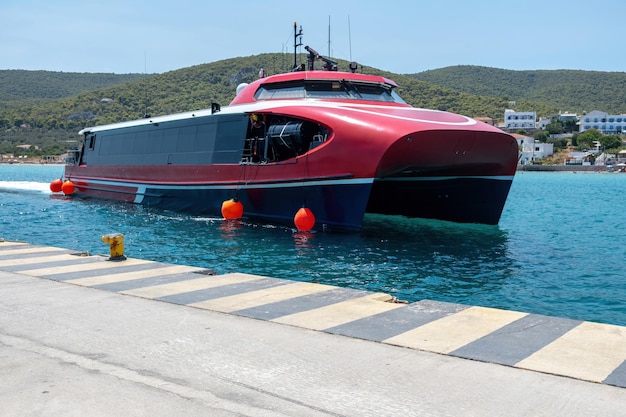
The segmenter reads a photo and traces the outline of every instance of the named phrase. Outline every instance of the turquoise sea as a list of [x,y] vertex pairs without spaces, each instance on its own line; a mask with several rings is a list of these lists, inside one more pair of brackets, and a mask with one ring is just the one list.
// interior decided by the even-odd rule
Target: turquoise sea
[[242,272],[292,280],[308,281],[388,293],[409,302],[425,299],[483,306],[626,326],[626,173],[519,172],[516,176],[499,226],[470,225],[388,216],[366,216],[363,231],[357,234],[301,233],[290,228],[245,221],[233,223],[214,217],[201,217],[120,203],[50,195],[49,181],[63,176],[63,166],[0,165],[0,238],[66,248],[98,254],[108,254],[108,246],[101,241],[102,235],[115,232],[124,233],[127,256],[204,267],[219,273]]

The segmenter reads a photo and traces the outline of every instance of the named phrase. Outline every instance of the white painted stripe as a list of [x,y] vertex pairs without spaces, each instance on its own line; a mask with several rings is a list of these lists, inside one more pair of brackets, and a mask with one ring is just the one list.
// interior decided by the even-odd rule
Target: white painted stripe
[[76,260],[78,258],[74,255],[68,254],[60,254],[58,255],[52,255],[35,257],[10,259],[4,260],[0,260],[0,267],[8,267],[22,265],[26,265],[42,264],[52,262],[72,260]]
[[[119,267],[152,263],[152,261],[138,260],[129,258],[122,262],[116,262],[108,261],[109,258],[93,256],[93,262],[76,264],[72,265],[53,267],[42,268],[23,271],[20,271],[20,274],[35,276],[48,276],[48,275],[88,271],[102,269],[110,269],[112,270]],[[74,255],[69,255],[76,259],[77,259]]]
[[146,298],[157,298],[182,293],[212,288],[232,284],[241,283],[263,279],[265,277],[239,273],[234,273],[218,276],[205,276],[200,278],[139,288],[120,292],[126,294]]
[[392,299],[391,295],[380,293],[373,293],[365,296],[336,303],[322,307],[279,317],[270,321],[316,330],[322,330],[337,326],[377,314],[400,308],[405,306],[404,304],[392,303],[386,302]]
[[186,266],[173,265],[159,268],[121,273],[115,273],[114,270],[112,274],[93,277],[80,278],[68,280],[63,281],[74,284],[84,286],[91,286],[115,283],[140,279],[177,274],[192,272],[201,270],[201,268]]
[[15,246],[22,246],[31,245],[28,243],[24,242],[6,241],[1,239],[3,238],[0,238],[0,247],[4,245]]
[[[11,249],[4,250],[0,248],[0,256],[14,255],[29,254],[33,254],[41,252],[66,251],[66,249],[51,247],[27,247],[29,248]],[[23,259],[23,261],[27,262],[28,258]]]
[[472,126],[479,123],[474,119],[465,116],[454,114],[465,121],[460,122],[455,122],[431,120],[397,115],[386,113],[390,111],[399,110],[404,112],[427,113],[446,113],[438,110],[411,107],[397,106],[398,107],[368,104],[365,104],[356,100],[352,102],[341,102],[323,101],[311,99],[295,99],[290,100],[273,100],[248,104],[244,104],[237,106],[223,108],[220,113],[227,114],[242,112],[260,112],[288,107],[313,107],[339,109],[356,113],[360,113],[398,120],[447,126]]
[[523,313],[482,307],[471,307],[457,313],[431,322],[383,341],[386,343],[440,353],[447,353],[451,352],[527,315]]
[[597,382],[601,382],[605,379],[621,364],[626,360],[626,327],[588,322],[584,322],[559,338],[515,365],[517,367],[562,375]]
[[297,188],[319,186],[354,185],[365,184],[371,184],[375,180],[372,178],[359,178],[355,179],[327,180],[320,180],[304,182],[300,181],[276,183],[249,184],[209,185],[179,184],[173,185],[169,184],[149,183],[124,182],[120,181],[94,180],[89,179],[90,184],[129,187],[137,187],[139,192],[146,193],[147,188],[188,190],[233,189],[284,188]]
[[207,185],[183,184],[178,184],[140,183],[135,182],[111,181],[96,179],[97,180],[88,179],[90,184],[138,188],[134,203],[142,203],[148,188],[154,188],[170,190],[222,190],[243,189],[293,188],[312,187],[319,186],[368,185],[377,182],[414,182],[441,181],[461,179],[478,179],[502,181],[512,181],[515,176],[438,176],[436,177],[410,177],[406,178],[400,177],[376,178],[362,178],[331,180],[299,181],[275,183],[251,184]]
[[137,204],[143,203],[141,202],[143,201],[146,191],[146,186],[144,185],[136,185],[137,189],[135,198],[133,202]]
[[275,287],[252,291],[239,294],[212,299],[190,304],[190,306],[222,312],[230,312],[250,308],[307,295],[309,295],[334,289],[335,287],[328,285],[300,282],[296,282]]

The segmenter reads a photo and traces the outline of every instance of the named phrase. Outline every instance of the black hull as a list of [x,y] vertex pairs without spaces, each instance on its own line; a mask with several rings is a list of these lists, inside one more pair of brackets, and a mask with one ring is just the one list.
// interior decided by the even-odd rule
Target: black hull
[[437,179],[425,178],[401,178],[378,180],[374,182],[367,208],[368,213],[400,215],[411,217],[429,218],[464,223],[481,223],[495,226],[499,221],[513,178],[492,179],[488,177],[458,177]]

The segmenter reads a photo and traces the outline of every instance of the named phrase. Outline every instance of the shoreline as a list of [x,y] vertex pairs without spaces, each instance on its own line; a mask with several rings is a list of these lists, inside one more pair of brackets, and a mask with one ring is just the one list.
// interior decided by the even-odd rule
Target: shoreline
[[517,171],[542,172],[610,172],[605,165],[586,165],[585,166],[579,165],[521,165],[517,167]]

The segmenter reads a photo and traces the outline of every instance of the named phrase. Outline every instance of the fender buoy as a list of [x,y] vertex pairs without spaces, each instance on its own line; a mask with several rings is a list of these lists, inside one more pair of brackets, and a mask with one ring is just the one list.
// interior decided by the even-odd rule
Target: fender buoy
[[294,223],[296,227],[299,231],[305,231],[303,232],[310,231],[314,227],[315,223],[315,218],[312,212],[309,208],[301,207],[297,212],[294,217]]
[[62,187],[63,183],[62,179],[55,179],[57,180],[53,180],[50,184],[50,190],[55,193],[60,192],[62,191]]
[[229,219],[238,219],[242,217],[243,213],[243,204],[235,198],[227,200],[222,203],[221,212],[224,218],[228,220]]
[[61,189],[65,195],[69,195],[73,193],[75,189],[74,185],[72,181],[66,180],[68,181],[63,182]]

